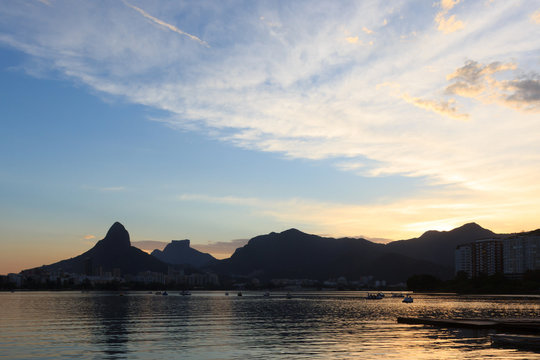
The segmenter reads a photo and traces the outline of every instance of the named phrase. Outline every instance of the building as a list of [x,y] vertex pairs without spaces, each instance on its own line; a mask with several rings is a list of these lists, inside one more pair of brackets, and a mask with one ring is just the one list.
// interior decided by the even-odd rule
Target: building
[[503,273],[503,242],[499,239],[488,239],[484,240],[478,240],[473,243],[473,260],[472,264],[473,268],[473,277],[481,275],[481,274],[490,276],[499,273]]
[[503,245],[504,259],[504,271],[505,275],[512,275],[519,276],[530,270],[540,270],[540,236],[528,236],[530,235],[519,236],[519,235],[505,240]]
[[465,272],[470,279],[472,276],[473,271],[472,262],[472,244],[465,244],[461,245],[458,245],[455,251],[455,275],[461,272]]
[[482,239],[474,242],[457,246],[455,253],[455,273],[464,272],[471,278],[477,277],[481,275],[486,275],[490,276],[499,273],[503,273],[503,242],[499,239]]

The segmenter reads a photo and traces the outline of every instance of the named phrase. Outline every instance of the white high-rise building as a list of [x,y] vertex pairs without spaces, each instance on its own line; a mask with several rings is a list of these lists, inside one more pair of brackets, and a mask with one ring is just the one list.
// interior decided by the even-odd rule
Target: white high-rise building
[[533,236],[525,235],[523,236],[518,236],[507,239],[504,240],[503,250],[504,254],[504,273],[510,275],[517,275],[522,274],[529,270],[536,270],[540,269],[540,236]]

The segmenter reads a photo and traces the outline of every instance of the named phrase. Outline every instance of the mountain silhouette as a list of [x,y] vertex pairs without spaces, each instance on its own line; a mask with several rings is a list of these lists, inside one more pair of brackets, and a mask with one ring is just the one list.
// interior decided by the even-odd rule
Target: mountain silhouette
[[304,233],[296,229],[290,229],[280,233],[272,233],[252,238],[244,247],[237,249],[230,258],[216,262],[211,267],[217,272],[232,276],[256,277],[261,279],[284,278],[305,278],[323,280],[344,276],[349,279],[359,279],[363,276],[372,275],[376,278],[394,282],[404,281],[410,276],[416,273],[429,273],[444,277],[448,276],[453,270],[431,262],[388,252],[384,244],[377,244],[364,239],[350,238],[328,238]]
[[190,240],[172,240],[172,242],[166,245],[163,251],[156,249],[151,253],[151,255],[166,263],[183,265],[184,264],[199,267],[204,266],[217,259],[210,255],[211,254],[203,253],[190,247]]
[[87,268],[90,263],[93,270],[100,269],[104,272],[111,272],[115,269],[120,269],[122,274],[136,274],[143,271],[167,272],[168,265],[156,258],[135,247],[131,246],[129,234],[123,225],[116,221],[110,228],[104,238],[96,243],[94,247],[84,253],[73,258],[60,261],[56,263],[44,266],[45,270],[63,270],[64,272],[81,273],[89,272]]
[[478,239],[497,237],[498,235],[487,229],[483,228],[479,225],[475,223],[469,223],[449,231],[427,231],[418,238],[391,242],[385,245],[387,251],[417,259],[432,262],[447,267],[454,268],[454,251],[457,245],[472,242]]

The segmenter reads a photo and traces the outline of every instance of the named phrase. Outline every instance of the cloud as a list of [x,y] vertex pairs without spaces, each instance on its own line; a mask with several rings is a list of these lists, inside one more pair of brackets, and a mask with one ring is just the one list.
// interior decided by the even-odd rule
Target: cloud
[[540,76],[535,73],[526,74],[514,79],[509,79],[497,80],[496,75],[512,70],[517,70],[517,65],[513,63],[509,63],[493,62],[486,65],[470,60],[446,78],[455,81],[445,89],[447,93],[475,99],[487,103],[491,103],[495,102],[505,106],[511,107],[519,110],[536,112],[540,111]]
[[199,43],[204,46],[209,47],[208,43],[202,40],[196,36],[183,31],[174,26],[159,19],[149,14],[145,11],[140,8],[133,5],[129,3],[125,0],[121,0],[125,5],[133,9],[138,12],[143,16],[153,22],[163,27],[179,34],[187,37]]
[[456,5],[461,1],[459,0],[442,0],[439,4],[441,11],[438,12],[435,17],[435,21],[438,25],[438,30],[446,34],[452,33],[463,29],[465,26],[463,22],[459,20],[456,20],[456,16],[454,15],[447,17],[448,12]]
[[205,244],[193,244],[192,247],[202,252],[209,253],[215,257],[219,259],[228,258],[233,254],[235,250],[246,245],[249,240],[247,239],[237,239],[233,240],[227,241],[212,242]]
[[106,192],[104,193],[113,192],[123,192],[127,190],[127,188],[123,186],[117,186],[99,187],[86,185],[82,185],[81,188],[85,190],[88,190],[98,192]]
[[459,113],[456,107],[454,106],[455,100],[451,99],[447,101],[426,100],[416,97],[412,97],[407,94],[403,94],[402,97],[404,100],[420,108],[434,112],[442,115],[447,116],[458,119],[465,120],[469,119],[469,115],[464,113]]
[[351,36],[346,38],[346,41],[350,43],[355,44],[359,42],[359,37],[357,36],[353,37]]
[[363,31],[367,34],[369,35],[374,33],[373,32],[373,31],[364,26],[363,28],[362,26],[362,31]]
[[540,10],[538,11],[537,11],[531,15],[531,19],[534,23],[539,24],[540,24]]
[[147,240],[142,240],[140,241],[131,241],[131,245],[136,247],[148,253],[150,253],[154,250],[156,249],[163,250],[168,243],[168,242],[161,241]]
[[86,235],[83,237],[85,240],[89,240],[97,238],[93,235]]
[[[158,12],[149,6],[146,13],[166,14],[187,29],[195,29],[214,45],[209,51],[197,41],[186,41],[169,28],[126,8],[122,2],[85,2],[57,1],[54,8],[21,6],[19,2],[0,2],[1,44],[26,54],[27,61],[19,65],[27,71],[86,85],[108,101],[115,98],[156,109],[163,114],[163,123],[172,128],[193,131],[244,149],[273,153],[286,158],[327,160],[322,163],[366,177],[413,177],[420,183],[435,187],[454,186],[460,190],[496,193],[504,204],[526,199],[537,192],[540,131],[534,114],[538,67],[535,50],[540,47],[539,27],[530,20],[530,8],[499,1],[485,7],[483,2],[468,2],[457,16],[467,21],[467,26],[453,36],[433,30],[433,18],[417,15],[431,11],[431,4],[407,2],[352,2],[345,12],[339,2],[322,2],[315,6],[297,2],[290,8],[262,4],[256,8],[233,1],[214,6],[199,2],[177,7],[175,2],[161,4]],[[352,34],[364,35],[361,24],[383,24],[387,20],[385,28],[376,27],[377,46],[353,47],[344,38]],[[217,200],[228,206],[258,206],[258,200],[247,197],[201,197],[200,201]],[[522,67],[493,72],[492,59],[512,59]],[[458,1],[437,3],[446,20],[457,7]],[[467,113],[471,122],[451,121],[450,117]],[[436,97],[444,88],[458,103]],[[463,64],[467,58],[479,59],[485,63]],[[182,201],[196,201],[197,197],[185,195]],[[382,83],[392,83],[393,87],[376,87]],[[398,100],[404,92],[410,102]],[[416,34],[402,41],[401,34]],[[280,27],[267,25],[267,18]],[[356,228],[352,234],[367,233]],[[385,194],[376,193],[372,196],[384,198]]]
[[121,192],[126,190],[126,188],[122,186],[114,186],[112,187],[107,187],[99,188],[100,191],[105,192]]
[[[331,234],[336,237],[349,236],[361,230],[365,239],[374,236],[395,240],[418,236],[428,229],[437,230],[449,230],[471,221],[475,221],[492,228],[504,228],[506,219],[501,218],[501,215],[510,211],[515,212],[529,221],[534,219],[534,214],[530,213],[531,206],[535,206],[534,198],[527,200],[516,199],[503,201],[505,194],[498,194],[469,192],[458,192],[450,190],[414,199],[398,198],[388,199],[382,202],[366,204],[357,204],[300,198],[278,199],[251,199],[248,206],[253,214],[262,218],[267,222],[272,220],[281,225],[281,229],[296,227],[303,231],[316,234]],[[212,246],[193,245],[201,251],[215,253],[222,246],[229,251],[236,247],[240,247],[247,240],[238,240],[234,243],[217,243],[212,250]],[[540,194],[537,188],[534,194]],[[393,223],[392,227],[386,226]]]
[[177,198],[181,201],[187,201],[202,202],[222,204],[230,205],[243,206],[251,206],[259,204],[261,201],[255,198],[251,198],[231,196],[213,196],[202,194],[182,194]]

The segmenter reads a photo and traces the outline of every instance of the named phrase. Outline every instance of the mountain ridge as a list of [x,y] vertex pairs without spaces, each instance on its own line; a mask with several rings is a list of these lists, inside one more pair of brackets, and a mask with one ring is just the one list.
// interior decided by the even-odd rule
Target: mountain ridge
[[129,234],[123,225],[116,221],[109,229],[105,237],[99,241],[89,250],[79,255],[69,259],[62,260],[52,264],[36,268],[50,271],[61,270],[66,272],[81,273],[89,272],[87,268],[90,263],[93,271],[101,267],[102,272],[113,272],[114,269],[120,269],[122,274],[136,274],[143,271],[167,272],[168,265],[135,247],[131,246]]
[[201,267],[206,265],[211,262],[216,260],[213,256],[207,253],[204,253],[190,247],[190,240],[187,239],[183,240],[173,240],[168,244],[167,244],[163,250],[156,249],[152,251],[151,255],[166,263],[181,265],[185,265],[185,264],[197,267]]

